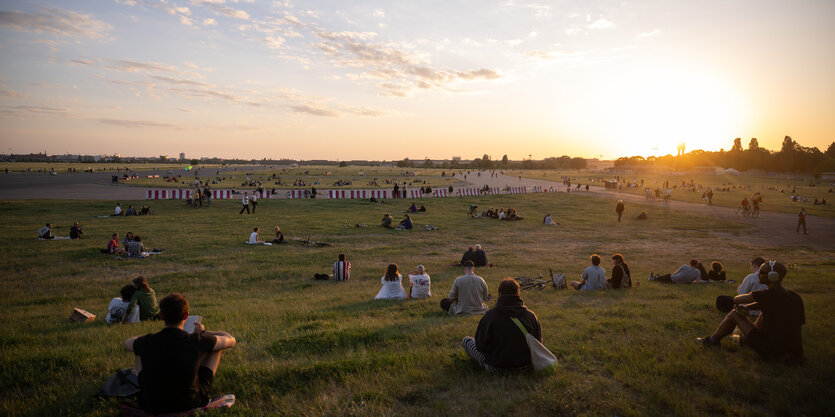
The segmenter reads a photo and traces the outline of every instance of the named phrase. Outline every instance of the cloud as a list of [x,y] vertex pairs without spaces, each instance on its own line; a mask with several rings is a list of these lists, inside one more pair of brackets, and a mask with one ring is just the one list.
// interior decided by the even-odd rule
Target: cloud
[[129,72],[154,71],[168,73],[177,73],[179,72],[176,67],[154,62],[143,62],[128,60],[117,60],[111,65],[105,67],[120,71]]
[[136,120],[112,119],[103,118],[97,120],[100,124],[114,125],[129,128],[169,128],[180,129],[183,127],[167,123],[163,123],[150,121]]
[[277,49],[281,47],[284,43],[285,39],[279,36],[270,36],[264,39],[264,40],[268,47],[270,48]]
[[44,106],[30,105],[18,105],[16,106],[0,106],[0,114],[15,117],[40,117],[38,116],[50,117],[69,116],[70,114],[68,108]]
[[381,95],[393,97],[407,97],[417,88],[423,89],[444,88],[453,83],[463,81],[494,80],[501,77],[497,71],[485,68],[463,71],[459,71],[436,68],[417,54],[409,50],[403,45],[391,43],[371,42],[378,36],[374,32],[331,32],[321,31],[315,33],[322,41],[315,46],[325,54],[332,57],[336,65],[363,69],[362,74],[346,74],[349,79],[360,81],[372,79],[387,80],[387,82],[375,84],[382,90]]
[[660,34],[660,30],[656,28],[656,29],[653,30],[648,32],[643,32],[640,34],[639,35],[640,38],[646,38],[654,36]]
[[89,66],[94,65],[95,61],[87,59],[71,59],[69,62],[72,64],[82,65]]
[[203,20],[202,23],[205,26],[212,26],[217,25],[217,21],[215,19],[211,18],[207,18]]
[[576,27],[571,27],[567,29],[566,29],[565,33],[570,36],[573,36],[578,34],[582,32],[583,30],[582,28]]
[[219,0],[192,0],[190,4],[204,6],[216,14],[243,20],[250,20],[250,15],[245,11],[221,5],[226,2]]
[[182,85],[188,85],[203,86],[208,85],[205,83],[191,80],[187,79],[182,79],[163,76],[153,75],[149,77],[151,78],[173,84]]
[[0,97],[22,98],[27,98],[28,96],[29,95],[12,90],[0,90]]
[[298,113],[305,113],[318,116],[331,117],[339,117],[340,113],[331,109],[315,107],[309,105],[301,104],[296,105],[292,105],[286,106],[289,108]]
[[594,30],[601,29],[606,29],[615,27],[615,24],[611,21],[608,20],[604,18],[600,18],[589,25],[587,27]]
[[380,19],[385,18],[385,13],[384,9],[381,9],[377,8],[379,9],[374,9],[372,12],[372,16]]
[[90,15],[78,13],[53,7],[44,7],[41,12],[30,13],[14,11],[0,11],[0,24],[20,31],[40,33],[48,33],[66,37],[83,37],[96,39],[104,37],[113,28],[109,24],[96,19]]
[[560,50],[550,50],[535,50],[527,51],[524,55],[545,60],[564,60],[577,59],[584,55],[588,55],[591,51],[582,51]]

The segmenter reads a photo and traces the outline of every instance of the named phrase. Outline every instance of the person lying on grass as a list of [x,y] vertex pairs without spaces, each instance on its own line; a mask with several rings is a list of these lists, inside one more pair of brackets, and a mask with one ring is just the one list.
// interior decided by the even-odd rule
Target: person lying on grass
[[541,342],[542,338],[540,323],[535,313],[528,309],[519,295],[519,285],[513,278],[505,278],[500,283],[498,289],[499,295],[495,307],[486,312],[479,322],[476,332],[475,338],[468,336],[462,340],[462,346],[470,357],[474,360],[487,372],[493,374],[503,374],[531,370],[530,352],[524,335],[511,318],[515,318],[519,320],[528,332]]
[[[752,347],[764,360],[792,364],[802,363],[804,358],[801,334],[801,326],[805,324],[805,310],[801,297],[792,291],[785,289],[782,284],[787,272],[786,266],[773,260],[762,265],[757,273],[760,282],[767,285],[767,289],[736,296],[733,301],[736,308],[727,314],[712,335],[695,339],[704,346],[719,346],[722,338],[733,332],[734,328],[738,327],[744,336],[745,344]],[[752,323],[748,316],[747,310],[761,310],[760,316]]]
[[650,273],[649,281],[656,281],[668,283],[689,283],[700,279],[701,273],[698,268],[699,262],[695,259],[691,259],[689,263],[681,266],[672,274],[658,274]]
[[165,322],[165,326],[161,331],[143,336],[135,336],[126,340],[124,349],[135,354],[135,368],[139,377],[140,391],[138,397],[140,407],[147,412],[156,414],[182,412],[206,405],[211,398],[209,394],[215,374],[219,366],[222,350],[232,348],[236,343],[236,339],[228,333],[220,331],[214,332],[205,331],[202,324],[196,323],[191,333],[184,331],[184,325],[189,314],[189,303],[181,293],[171,293],[160,301],[160,316]]
[[586,268],[583,273],[580,281],[573,281],[569,284],[576,290],[601,290],[606,289],[606,283],[605,270],[600,266],[601,258],[596,254],[591,254],[590,259],[592,265]]

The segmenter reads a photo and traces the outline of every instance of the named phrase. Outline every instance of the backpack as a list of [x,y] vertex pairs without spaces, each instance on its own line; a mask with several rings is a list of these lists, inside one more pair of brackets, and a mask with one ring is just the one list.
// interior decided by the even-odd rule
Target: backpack
[[626,288],[631,288],[632,286],[631,277],[627,272],[626,268],[622,265],[620,265],[623,271],[623,275],[621,283],[621,288],[628,287]]
[[567,288],[566,280],[565,279],[565,275],[560,273],[554,274],[549,267],[549,272],[552,277],[552,283],[554,287],[558,290]]

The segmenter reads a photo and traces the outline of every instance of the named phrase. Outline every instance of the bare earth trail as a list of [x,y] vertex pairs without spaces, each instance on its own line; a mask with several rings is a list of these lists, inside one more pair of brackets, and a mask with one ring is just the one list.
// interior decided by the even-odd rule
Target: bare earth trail
[[[630,208],[630,203],[654,204],[669,210],[692,213],[706,218],[705,228],[709,230],[712,219],[741,222],[751,226],[750,230],[744,232],[739,235],[717,234],[717,239],[730,239],[777,247],[790,246],[804,246],[819,250],[835,251],[835,218],[830,218],[815,216],[807,216],[806,224],[809,234],[796,234],[797,214],[761,211],[758,219],[744,218],[736,214],[733,208],[712,206],[706,207],[701,204],[691,203],[672,200],[667,203],[646,201],[643,196],[606,190],[602,187],[590,186],[588,193],[583,185],[583,191],[572,191],[568,194],[580,198],[593,198],[615,200],[623,200],[626,205],[623,221],[632,221],[640,212]],[[496,177],[491,178],[490,172],[482,172],[481,177],[473,170],[465,179],[461,173],[455,176],[479,188],[488,185],[492,187],[519,186],[541,186],[545,189],[553,187],[565,194],[566,187],[561,183],[496,173]],[[612,216],[616,217],[614,201],[610,203],[612,207]],[[540,213],[529,213],[533,218]],[[560,218],[559,213],[554,213],[555,217]]]
[[[647,202],[642,196],[605,190],[601,187],[591,186],[589,191],[572,191],[568,194],[579,198],[620,199],[627,203],[624,219],[630,222],[638,213],[629,203],[640,203],[655,204],[670,210],[693,213],[706,218],[705,228],[709,230],[712,219],[742,222],[752,227],[739,235],[717,235],[717,239],[731,239],[778,247],[787,246],[804,246],[819,250],[835,251],[835,218],[807,216],[807,225],[810,235],[796,234],[796,214],[761,211],[759,219],[743,218],[735,214],[735,209],[675,201],[664,203]],[[111,176],[118,173],[110,172],[89,173],[60,173],[54,176],[44,173],[22,173],[0,174],[0,199],[60,199],[117,200],[144,200],[147,188],[111,183]],[[469,187],[541,186],[545,189],[552,187],[564,193],[566,188],[562,183],[498,174],[492,178],[489,172],[482,172],[480,177],[475,170],[465,176],[457,173],[456,177]],[[224,173],[235,172],[235,168],[208,168],[204,170]],[[139,176],[164,174],[168,171],[150,171],[136,171]],[[173,170],[174,175],[195,176],[195,171]],[[246,171],[258,171],[260,168],[246,167]],[[612,201],[612,216],[615,216],[614,205]],[[278,193],[277,197],[282,198],[285,193]],[[215,174],[207,171],[208,177]],[[558,219],[560,213],[554,213]]]

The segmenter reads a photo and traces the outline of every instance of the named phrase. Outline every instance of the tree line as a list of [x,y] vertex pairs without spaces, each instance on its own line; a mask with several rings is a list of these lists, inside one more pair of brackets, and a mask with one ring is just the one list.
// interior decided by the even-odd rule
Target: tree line
[[831,143],[824,153],[816,147],[806,147],[799,144],[790,137],[786,136],[779,151],[773,151],[760,147],[756,138],[750,138],[747,149],[743,149],[741,138],[736,138],[730,150],[710,151],[696,150],[680,155],[652,156],[645,158],[640,156],[624,157],[618,158],[615,162],[615,166],[651,166],[655,165],[668,166],[677,170],[687,170],[696,167],[716,167],[731,168],[741,171],[754,169],[770,172],[800,172],[816,174],[835,171],[835,142]]
[[459,161],[455,159],[441,163],[435,163],[429,159],[422,161],[415,161],[405,158],[397,162],[396,166],[401,167],[457,169],[461,168],[484,169],[584,169],[587,165],[586,159],[579,157],[571,157],[567,156],[555,157],[551,157],[540,160],[527,159],[520,161],[510,161],[506,154],[499,160],[493,160],[489,155],[484,154],[482,158],[476,158],[469,163],[463,164]]

